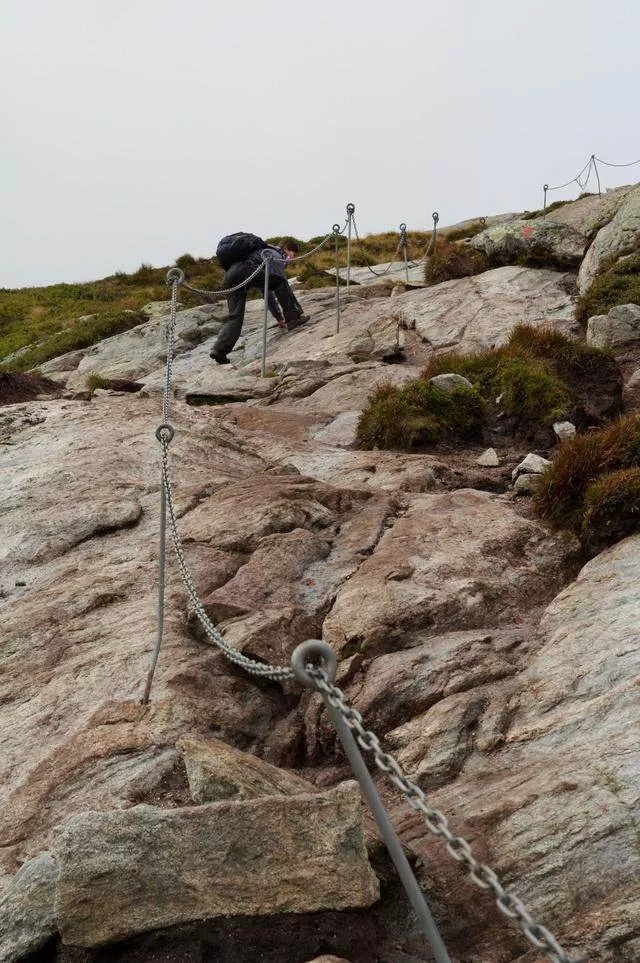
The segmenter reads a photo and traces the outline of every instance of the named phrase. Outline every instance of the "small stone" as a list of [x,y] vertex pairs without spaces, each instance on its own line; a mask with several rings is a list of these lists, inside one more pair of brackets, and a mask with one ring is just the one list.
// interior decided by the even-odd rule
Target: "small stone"
[[530,495],[535,492],[540,482],[540,474],[521,474],[516,480],[514,487],[517,495]]
[[179,740],[178,747],[183,754],[191,798],[197,803],[210,802],[225,799],[249,799],[277,795],[292,795],[316,792],[313,785],[295,774],[278,768],[249,753],[245,753],[217,739],[206,739],[201,737],[185,736]]
[[476,459],[476,463],[484,467],[498,467],[500,464],[500,460],[494,448],[488,448],[485,452]]
[[429,379],[429,383],[439,390],[449,394],[460,388],[472,389],[473,385],[469,380],[458,374],[454,373],[444,373],[435,376]]
[[402,581],[412,577],[414,571],[414,567],[410,565],[404,565],[393,569],[387,576],[387,581]]
[[563,422],[558,422],[553,424],[553,428],[556,435],[560,441],[565,441],[575,436],[576,432],[575,426],[571,422],[565,421]]
[[519,475],[526,474],[541,474],[546,468],[550,466],[551,462],[533,453],[529,453],[525,458],[512,472],[512,480],[515,481]]

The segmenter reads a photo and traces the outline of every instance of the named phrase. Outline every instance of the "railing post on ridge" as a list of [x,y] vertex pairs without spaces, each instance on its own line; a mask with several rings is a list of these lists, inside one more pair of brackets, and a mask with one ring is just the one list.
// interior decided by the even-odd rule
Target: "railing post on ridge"
[[335,254],[336,286],[336,333],[339,333],[340,329],[340,311],[341,307],[340,302],[340,281],[339,248],[339,240],[341,232],[340,224],[334,224],[333,227]]
[[351,237],[352,221],[355,210],[355,205],[351,203],[346,204],[347,220],[347,264],[346,287],[346,293],[349,294],[350,280],[350,269]]
[[266,377],[267,336],[269,283],[271,253],[268,249],[262,250],[262,257],[265,266],[264,271],[264,306],[263,321],[261,377]]
[[399,226],[404,263],[405,275],[405,280],[407,284],[409,280],[408,271],[407,235],[406,233],[407,225],[403,221]]

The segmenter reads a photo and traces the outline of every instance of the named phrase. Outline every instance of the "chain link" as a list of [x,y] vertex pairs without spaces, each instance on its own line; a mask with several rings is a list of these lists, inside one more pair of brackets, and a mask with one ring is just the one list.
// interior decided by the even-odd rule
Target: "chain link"
[[432,834],[443,838],[448,852],[453,859],[464,864],[472,880],[480,889],[493,891],[498,907],[504,915],[518,923],[528,940],[537,948],[543,950],[554,963],[579,963],[568,956],[550,931],[537,922],[519,899],[503,887],[494,871],[476,860],[468,842],[449,830],[447,818],[439,811],[430,806],[423,791],[407,778],[396,759],[391,755],[382,751],[378,737],[372,732],[365,729],[361,714],[347,703],[344,693],[329,681],[327,674],[323,669],[309,665],[307,671],[320,691],[325,693],[332,706],[340,712],[349,728],[353,730],[360,747],[373,755],[376,765],[404,795],[412,808],[423,815],[428,829]]

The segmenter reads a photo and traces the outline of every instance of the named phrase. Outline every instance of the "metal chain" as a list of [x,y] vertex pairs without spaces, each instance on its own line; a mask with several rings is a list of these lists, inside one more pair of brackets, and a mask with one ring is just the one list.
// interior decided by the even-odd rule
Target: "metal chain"
[[[333,227],[332,229],[321,242],[309,251],[299,256],[288,259],[287,263],[289,264],[297,262],[307,258],[315,253],[325,246],[329,239],[335,237],[336,232]],[[348,222],[348,218],[341,229],[336,233],[340,234],[343,234]]]
[[[401,238],[397,248],[393,255],[389,264],[385,270],[379,272],[374,270],[369,263],[365,265],[370,272],[372,274],[377,277],[383,277],[392,269],[396,256],[402,248],[402,238]],[[354,213],[352,216],[352,224],[353,222],[355,236],[364,257],[368,263],[368,256],[365,250],[359,235]]]
[[390,754],[383,751],[378,738],[373,732],[365,729],[361,714],[347,703],[344,692],[331,683],[324,669],[308,665],[307,672],[315,681],[317,688],[327,696],[332,705],[340,712],[349,728],[355,732],[358,744],[363,750],[372,753],[377,766],[404,795],[413,809],[423,813],[428,830],[434,835],[443,837],[449,854],[454,860],[464,863],[472,880],[480,889],[493,891],[498,907],[505,916],[517,921],[527,938],[536,948],[544,950],[553,963],[579,963],[566,953],[550,931],[536,921],[519,899],[503,887],[494,871],[476,860],[467,841],[451,832],[446,817],[438,810],[430,806],[423,791],[406,777],[396,759]]
[[252,274],[239,284],[227,289],[211,290],[204,290],[193,287],[183,280],[181,283],[183,288],[195,294],[211,298],[220,298],[235,292],[248,285],[260,272],[264,270],[264,263],[261,263]]
[[162,447],[162,477],[164,486],[172,540],[176,554],[181,578],[199,620],[208,638],[230,661],[252,675],[279,680],[294,678],[291,666],[272,666],[250,659],[225,641],[209,618],[198,596],[193,579],[186,561],[179,533],[173,497],[173,489],[169,471],[169,445],[174,435],[174,430],[169,421],[169,401],[171,392],[174,332],[178,291],[181,282],[175,273],[178,269],[172,269],[166,279],[172,286],[172,306],[167,333],[167,350],[166,373],[162,407],[163,422],[157,428],[156,435]]

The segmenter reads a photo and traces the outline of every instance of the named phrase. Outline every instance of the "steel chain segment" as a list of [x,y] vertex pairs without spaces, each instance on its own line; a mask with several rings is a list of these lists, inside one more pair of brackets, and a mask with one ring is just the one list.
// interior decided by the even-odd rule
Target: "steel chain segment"
[[314,680],[319,690],[325,693],[334,707],[339,710],[348,726],[356,732],[359,745],[373,754],[376,764],[391,780],[407,798],[410,805],[424,815],[427,827],[433,835],[445,837],[447,850],[453,859],[466,865],[473,882],[481,889],[491,889],[494,893],[498,907],[505,916],[518,921],[524,934],[533,945],[544,951],[554,963],[579,963],[574,959],[568,956],[550,931],[536,921],[529,913],[522,902],[503,887],[494,871],[476,860],[467,841],[451,832],[446,818],[442,813],[428,805],[423,791],[406,777],[394,757],[381,751],[378,738],[372,732],[364,729],[361,713],[349,706],[343,692],[329,681],[323,669],[308,665],[307,672]]

